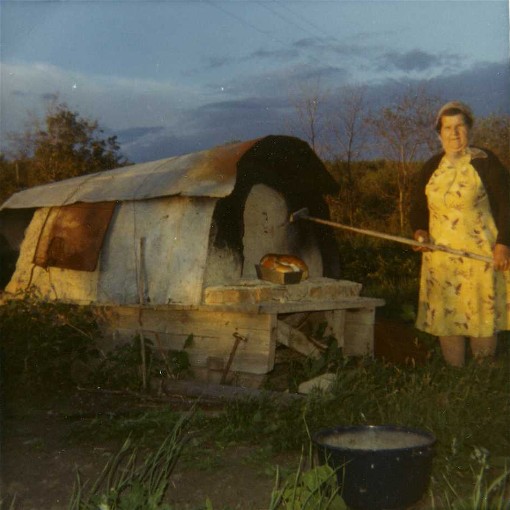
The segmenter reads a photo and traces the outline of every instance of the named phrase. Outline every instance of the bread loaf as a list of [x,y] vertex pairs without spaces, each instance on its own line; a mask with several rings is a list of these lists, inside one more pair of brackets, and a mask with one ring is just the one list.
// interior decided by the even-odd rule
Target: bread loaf
[[260,266],[282,273],[299,272],[303,272],[302,279],[306,279],[308,276],[308,268],[305,262],[298,257],[286,254],[274,254],[270,253],[263,256],[260,261]]

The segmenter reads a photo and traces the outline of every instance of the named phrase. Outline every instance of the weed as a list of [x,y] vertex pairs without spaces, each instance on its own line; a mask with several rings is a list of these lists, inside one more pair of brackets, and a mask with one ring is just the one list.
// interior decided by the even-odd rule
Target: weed
[[[186,350],[179,351],[171,350],[164,351],[157,343],[156,347],[151,339],[136,335],[130,343],[116,345],[112,350],[102,354],[88,381],[94,385],[114,389],[144,390],[144,382],[156,381],[166,378],[181,378],[189,374],[190,364]],[[185,348],[192,343],[192,336],[186,341]]]
[[[159,344],[155,346],[149,338],[143,338],[144,357],[142,354],[142,338],[137,334],[130,343],[119,345],[105,354],[98,346],[102,333],[96,315],[91,307],[43,301],[28,292],[17,299],[8,300],[0,306],[0,349],[3,375],[8,390],[19,389],[26,387],[46,392],[56,389],[69,389],[81,381],[77,379],[78,367],[83,372],[88,384],[111,389],[140,390],[145,379],[178,378],[188,375],[190,367],[187,351],[163,351]],[[185,348],[192,344],[193,339],[191,335],[186,341]]]
[[[447,477],[444,477],[444,493],[442,497],[442,507],[446,510],[510,510],[510,468],[506,466],[501,474],[491,477],[489,474],[489,467],[486,454],[478,468],[471,466],[471,477],[466,489],[462,491],[454,486]],[[434,503],[436,498],[431,498]]]
[[312,444],[309,448],[309,458],[307,463],[311,468],[304,469],[305,462],[302,454],[297,470],[289,475],[284,481],[280,483],[280,472],[277,470],[275,487],[271,495],[269,510],[347,510],[347,506],[339,494],[340,489],[337,480],[337,472],[327,464],[321,465],[314,465]]
[[171,433],[167,435],[157,450],[148,454],[143,462],[138,461],[138,448],[133,446],[132,440],[128,438],[117,453],[110,458],[100,475],[89,489],[87,483],[82,482],[78,471],[76,485],[69,506],[69,510],[119,510],[123,509],[136,510],[171,510],[170,506],[162,502],[168,485],[170,476],[186,441],[186,431],[191,415],[183,415],[175,425]]

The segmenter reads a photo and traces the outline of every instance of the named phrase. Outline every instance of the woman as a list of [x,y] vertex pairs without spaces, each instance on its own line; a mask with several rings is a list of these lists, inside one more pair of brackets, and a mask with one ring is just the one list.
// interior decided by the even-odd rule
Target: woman
[[416,240],[489,256],[493,259],[493,264],[418,247],[423,253],[417,323],[417,328],[439,337],[444,360],[450,365],[463,366],[465,362],[466,338],[469,338],[473,357],[477,359],[495,355],[497,343],[497,331],[510,329],[510,198],[510,180],[508,172],[494,154],[487,150],[470,146],[470,134],[474,119],[470,107],[456,101],[445,104],[436,117],[436,128],[444,151],[432,157],[418,173],[412,201],[410,221]]

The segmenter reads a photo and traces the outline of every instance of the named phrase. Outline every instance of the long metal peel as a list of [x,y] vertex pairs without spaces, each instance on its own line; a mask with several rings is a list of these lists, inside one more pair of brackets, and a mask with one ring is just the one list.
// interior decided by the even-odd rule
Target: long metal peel
[[379,232],[372,230],[358,228],[327,220],[310,216],[307,208],[302,208],[290,215],[290,222],[294,222],[298,220],[305,220],[357,233],[418,247],[427,248],[433,251],[440,251],[459,256],[493,264],[493,259],[490,257],[444,246],[430,243],[426,243],[403,237]]

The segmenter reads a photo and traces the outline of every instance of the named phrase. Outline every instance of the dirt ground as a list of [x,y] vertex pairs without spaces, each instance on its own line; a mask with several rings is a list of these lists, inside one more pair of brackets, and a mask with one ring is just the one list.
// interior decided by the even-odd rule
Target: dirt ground
[[[76,470],[78,466],[83,480],[96,478],[111,454],[117,451],[125,436],[116,441],[104,441],[91,437],[77,441],[70,433],[77,422],[107,413],[121,413],[140,403],[128,396],[77,391],[63,399],[57,396],[36,402],[28,396],[24,399],[3,401],[2,409],[0,462],[2,471],[0,500],[4,502],[3,508],[15,510],[66,510],[76,479]],[[188,462],[182,465],[178,463],[172,475],[166,500],[180,510],[197,510],[203,507],[207,497],[212,501],[214,510],[262,510],[268,507],[271,493],[275,482],[275,465],[291,471],[299,465],[298,453],[269,458],[260,455],[262,445],[224,448],[220,452],[214,444],[203,450],[195,464]],[[412,356],[418,362],[423,361],[428,353],[423,349],[412,347],[412,331],[400,328],[394,324],[376,325],[376,356],[403,363]],[[395,348],[396,338],[401,347]],[[16,500],[11,508],[13,495]]]
[[[76,479],[77,466],[83,480],[95,480],[111,454],[117,452],[125,436],[116,441],[104,441],[91,438],[77,440],[70,433],[78,420],[89,420],[95,415],[106,413],[120,414],[134,405],[140,407],[140,403],[127,396],[94,394],[77,392],[71,395],[47,400],[39,405],[20,401],[18,406],[7,405],[4,414],[2,430],[2,496],[6,510],[15,494],[16,498],[13,510],[58,510],[67,509]],[[172,475],[166,501],[180,509],[187,510],[203,508],[207,497],[212,501],[215,510],[230,509],[260,510],[267,507],[275,479],[274,464],[295,468],[299,459],[297,455],[285,455],[269,459],[260,459],[260,448],[247,446],[222,448],[220,452],[214,444],[201,450],[196,463],[189,459],[182,465],[178,463]]]

